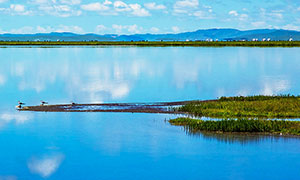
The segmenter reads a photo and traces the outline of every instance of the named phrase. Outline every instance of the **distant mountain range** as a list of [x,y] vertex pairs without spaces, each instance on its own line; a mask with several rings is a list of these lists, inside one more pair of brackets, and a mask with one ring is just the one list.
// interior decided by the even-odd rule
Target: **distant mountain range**
[[232,40],[246,40],[250,41],[254,39],[262,40],[264,38],[274,40],[288,40],[291,38],[294,40],[300,40],[300,32],[298,31],[287,30],[269,29],[263,29],[249,30],[243,31],[235,29],[208,29],[204,30],[199,30],[192,32],[187,32],[175,34],[141,34],[127,35],[107,34],[103,35],[93,34],[78,34],[66,32],[60,33],[56,32],[48,33],[26,34],[0,34],[0,41],[93,41],[141,41],[145,40],[152,41],[180,41],[193,40],[191,41],[200,40],[215,40],[217,39],[221,41]]

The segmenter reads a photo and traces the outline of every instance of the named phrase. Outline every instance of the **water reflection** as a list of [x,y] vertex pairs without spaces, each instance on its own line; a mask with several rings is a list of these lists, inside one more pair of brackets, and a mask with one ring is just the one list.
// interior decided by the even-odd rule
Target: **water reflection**
[[61,154],[58,154],[54,155],[46,155],[39,157],[34,157],[30,159],[28,163],[28,167],[31,172],[35,174],[37,174],[44,178],[46,178],[50,176],[57,171],[62,162],[64,158],[65,157]]
[[[0,62],[0,87],[8,83],[7,87],[0,89],[1,94],[15,93],[17,97],[23,98],[31,103],[39,101],[41,97],[46,98],[49,102],[55,101],[55,103],[74,101],[81,102],[97,102],[110,101],[129,102],[179,100],[194,99],[211,99],[223,96],[263,94],[268,95],[286,93],[297,94],[299,90],[299,82],[300,68],[297,61],[297,49],[270,48],[164,48],[115,48],[55,48],[47,49],[43,48],[23,49],[14,48],[0,49],[1,54],[9,59]],[[286,64],[281,63],[283,58]],[[28,98],[29,93],[32,98]]]
[[263,88],[260,94],[265,95],[273,95],[280,94],[282,92],[288,92],[289,89],[290,91],[291,85],[291,84],[287,77],[278,77],[274,76],[276,77],[265,77],[262,82],[263,84]]
[[[214,141],[216,140],[223,143],[234,144],[238,143],[242,145],[253,144],[259,144],[262,142],[268,141],[269,142],[276,142],[279,140],[285,139],[287,141],[291,139],[291,137],[287,137],[276,135],[265,135],[261,134],[241,133],[227,133],[207,132],[195,132],[187,131],[187,129],[185,129],[186,133],[189,135],[205,139]],[[300,138],[296,137],[294,138],[298,138],[299,139]]]
[[3,85],[4,85],[6,80],[4,76],[0,74],[0,86]]
[[100,102],[141,102],[176,101],[194,99],[212,99],[221,96],[283,93],[298,94],[300,90],[300,75],[299,48],[189,48],[185,47],[145,48],[128,47],[90,48],[0,48],[1,59],[0,64],[0,135],[0,180],[17,177],[28,179],[54,178],[59,179],[74,179],[82,177],[86,179],[193,179],[219,177],[223,179],[255,179],[253,172],[270,172],[258,174],[261,179],[292,179],[299,176],[299,139],[263,136],[247,136],[212,134],[191,134],[187,136],[178,127],[174,127],[163,121],[175,117],[162,114],[100,113],[36,113],[14,112],[19,99],[29,105],[38,105],[41,99],[52,103],[68,103],[72,100],[77,103]]
[[1,176],[0,174],[0,180],[16,180],[19,179],[15,176]]
[[23,124],[33,118],[33,115],[31,114],[26,113],[22,113],[12,112],[13,113],[5,112],[1,113],[0,111],[0,129],[6,125],[7,124],[11,122],[15,122],[16,125]]

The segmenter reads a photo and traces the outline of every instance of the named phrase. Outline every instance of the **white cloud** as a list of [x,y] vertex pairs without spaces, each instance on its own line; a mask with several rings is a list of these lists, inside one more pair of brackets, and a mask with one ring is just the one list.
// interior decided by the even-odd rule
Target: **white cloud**
[[182,1],[177,1],[174,6],[178,8],[189,7],[194,7],[199,5],[199,4],[198,0],[180,0]]
[[67,12],[71,11],[71,10],[70,6],[66,5],[56,5],[58,6],[54,6],[55,10],[59,11],[60,12]]
[[0,0],[0,3],[3,3],[7,1],[8,0]]
[[286,24],[288,25],[282,26],[282,29],[291,30],[293,30],[300,31],[300,26],[295,25],[291,24]]
[[154,10],[159,10],[166,9],[166,6],[165,6],[161,4],[160,5],[155,3],[156,2],[151,2],[153,3],[145,3],[144,5],[147,9]]
[[299,8],[298,6],[297,11],[300,11],[300,7]]
[[72,9],[71,6],[64,4],[54,4],[56,5],[43,4],[38,7],[39,10],[45,13],[55,16],[62,17],[77,16],[81,15],[81,11]]
[[[144,8],[139,4],[126,4],[125,2],[121,1],[115,1],[114,3],[110,2],[112,1],[106,0],[102,3],[99,3],[99,2],[82,5],[81,4],[81,9],[88,11],[96,11],[103,15],[118,15],[118,14],[127,12],[131,15],[143,17],[144,16],[150,16],[151,14]],[[110,5],[113,5],[113,7],[111,10]]]
[[150,29],[151,33],[158,33],[159,32],[159,28],[153,27]]
[[190,9],[195,9],[197,8],[199,4],[198,0],[182,0],[180,1],[176,1],[176,2],[173,7],[174,8],[174,12],[177,13],[188,13]]
[[230,15],[237,16],[239,15],[237,11],[233,10],[231,12],[230,10],[228,14]]
[[240,21],[246,21],[248,19],[248,15],[246,14],[241,14],[239,18]]
[[262,21],[258,21],[256,22],[252,22],[251,25],[257,28],[260,28],[266,26],[266,22]]
[[70,32],[77,33],[81,34],[85,32],[84,31],[80,26],[69,26],[61,25],[54,31],[57,32]]
[[105,5],[98,2],[96,3],[92,3],[84,5],[81,5],[81,7],[83,10],[90,11],[104,11],[109,10],[109,7]]
[[50,176],[57,171],[64,158],[63,155],[56,155],[52,156],[48,156],[40,158],[35,158],[31,159],[28,163],[28,167],[32,173],[38,174],[39,175],[44,178],[46,178]]
[[106,1],[102,4],[107,5],[109,5],[114,4],[110,1],[108,0],[104,0]]
[[30,34],[35,33],[35,31],[33,27],[29,26],[25,26],[17,29],[12,29],[11,28],[10,33],[15,34]]
[[130,11],[131,10],[126,3],[125,3],[121,1],[116,1],[115,0],[114,5],[115,10],[121,12],[126,11]]
[[33,3],[36,4],[45,4],[56,3],[56,0],[33,0]]
[[228,14],[234,18],[236,20],[242,21],[246,21],[247,20],[249,16],[248,15],[244,13],[245,14],[239,14],[237,11],[233,10],[231,11],[229,11]]
[[98,33],[100,33],[108,29],[106,26],[102,25],[97,25],[96,28],[95,32]]
[[32,11],[26,11],[26,9],[24,5],[18,4],[11,4],[9,8],[6,9],[5,7],[3,10],[11,14],[12,15],[28,15],[32,14]]
[[122,25],[118,25],[114,24],[113,23],[112,28],[115,29],[116,33],[120,34],[122,32],[123,28],[123,26]]
[[175,26],[174,27],[173,25],[172,30],[174,33],[178,33],[180,31],[179,27]]
[[[194,16],[198,18],[199,19],[212,19],[213,17],[208,13],[204,11],[199,11],[201,10],[194,12],[193,15]],[[209,10],[211,10],[210,8]]]
[[50,26],[46,27],[37,26],[37,32],[42,33],[49,33],[54,31]]
[[283,13],[282,15],[281,11],[272,11],[271,13],[265,14],[271,17],[272,18],[277,19],[275,20],[279,20],[283,19]]
[[[80,34],[85,33],[83,29],[81,27],[77,26],[70,26],[60,25],[56,27],[55,28],[50,26],[43,27],[41,26],[34,27],[30,26],[26,26],[16,29],[12,29],[9,31],[7,32],[14,34],[27,34],[42,33],[59,32],[69,32],[78,33]],[[24,85],[25,87],[27,86],[25,85]],[[38,89],[40,89],[39,87]]]
[[122,1],[115,1],[114,3],[114,7],[115,11],[120,12],[131,12],[132,15],[137,16],[142,16],[140,17],[146,16],[150,16],[150,13],[145,9],[140,6],[142,5],[136,4],[127,4]]
[[132,14],[136,16],[150,16],[150,13],[145,9],[140,7],[142,6],[138,4],[131,4],[129,5],[132,10]]
[[72,5],[76,5],[81,3],[81,0],[60,0],[61,3],[66,4]]
[[112,27],[116,32],[118,34],[124,33],[123,32],[123,30],[127,31],[130,35],[131,34],[141,33],[141,29],[142,31],[143,29],[142,27],[138,27],[136,24],[132,25],[123,25],[125,26],[121,25],[113,24]]
[[138,26],[135,24],[127,27],[128,28],[128,32],[133,33],[140,33]]
[[18,12],[24,12],[25,10],[25,6],[24,5],[16,4],[11,4],[10,7],[11,10]]
[[[278,22],[283,22],[283,14],[284,10],[272,10],[268,9],[260,8],[260,15],[259,13],[260,17],[259,18],[264,21],[271,22],[275,22],[280,23]],[[268,24],[270,24],[269,22]]]

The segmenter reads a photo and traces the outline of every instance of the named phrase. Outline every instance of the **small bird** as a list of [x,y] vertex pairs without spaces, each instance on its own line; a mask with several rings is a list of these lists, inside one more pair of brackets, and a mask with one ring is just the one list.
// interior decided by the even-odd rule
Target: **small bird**
[[18,104],[21,106],[26,104],[20,101],[18,101]]
[[23,108],[22,107],[21,105],[17,105],[16,108],[17,109],[19,110]]
[[76,103],[72,101],[71,102],[72,107],[74,105],[76,105]]
[[45,106],[43,105],[47,104],[49,103],[41,100],[40,103],[41,101],[41,106]]

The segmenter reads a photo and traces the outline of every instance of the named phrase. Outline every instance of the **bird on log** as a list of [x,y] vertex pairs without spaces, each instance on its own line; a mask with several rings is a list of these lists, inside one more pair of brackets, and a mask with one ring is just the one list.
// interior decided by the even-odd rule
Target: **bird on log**
[[49,103],[42,100],[41,101],[41,106],[45,106],[44,105]]

